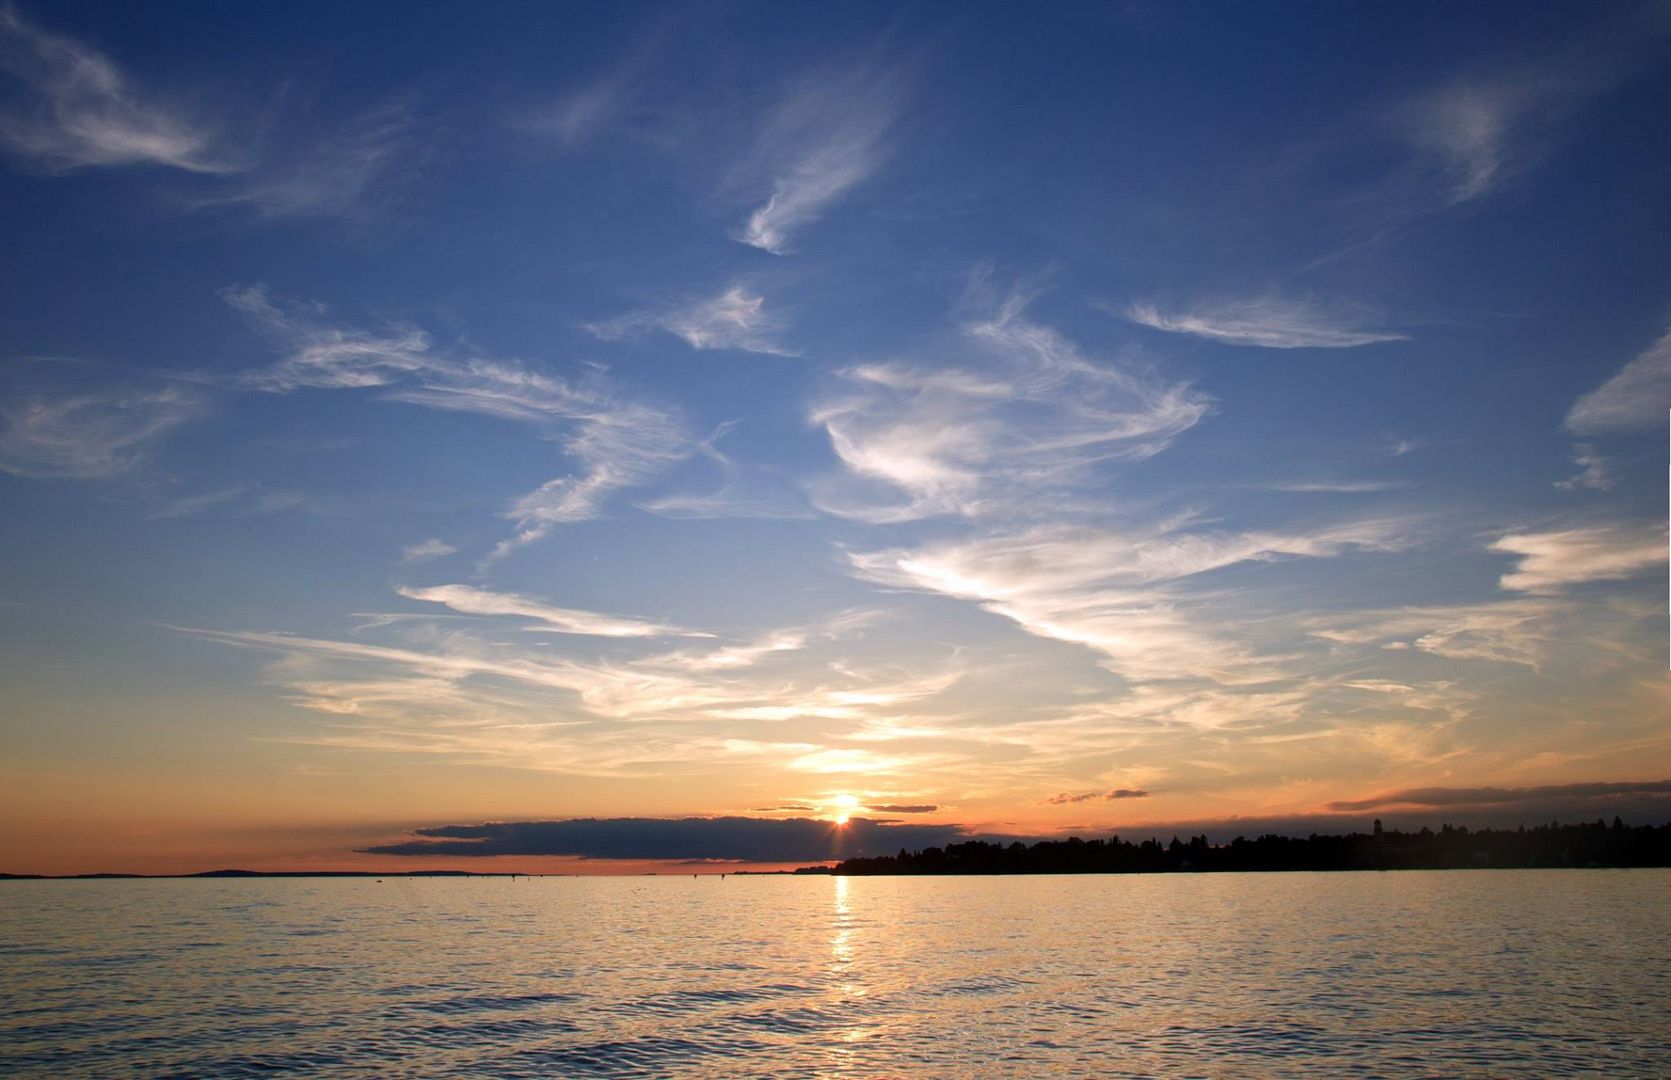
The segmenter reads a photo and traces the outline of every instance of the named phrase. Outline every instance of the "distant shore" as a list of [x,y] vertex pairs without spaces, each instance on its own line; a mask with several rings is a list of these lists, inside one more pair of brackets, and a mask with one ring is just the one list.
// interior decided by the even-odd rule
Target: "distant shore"
[[[1204,834],[1165,843],[1153,838],[1134,843],[1118,837],[1002,843],[975,840],[889,855],[848,858],[833,865],[806,866],[793,870],[712,870],[699,876],[790,876],[985,875],[1478,869],[1671,868],[1671,824],[1631,826],[1616,817],[1612,821],[1479,830],[1449,826],[1410,833],[1389,830],[1337,835],[1237,837],[1228,844],[1212,844]],[[65,875],[0,873],[1,880],[218,879],[289,878],[511,878],[583,875],[447,869],[386,871],[265,871],[223,869],[185,874],[92,873]],[[629,876],[684,876],[670,865],[668,869]]]
[[132,879],[155,880],[276,878],[501,878],[544,876],[570,876],[501,871],[482,872],[461,870],[363,871],[258,871],[235,869],[218,870],[180,874],[100,873],[57,875],[0,873],[0,880],[121,880]]
[[1153,838],[1136,843],[1119,838],[1002,844],[976,840],[888,856],[849,858],[832,867],[805,867],[794,873],[852,876],[1394,870],[1591,868],[1671,868],[1671,825],[1629,826],[1617,817],[1611,822],[1476,830],[1446,825],[1436,832],[1426,827],[1415,833],[1382,830],[1378,821],[1373,833],[1299,838],[1271,835],[1214,845],[1203,835],[1163,843]]

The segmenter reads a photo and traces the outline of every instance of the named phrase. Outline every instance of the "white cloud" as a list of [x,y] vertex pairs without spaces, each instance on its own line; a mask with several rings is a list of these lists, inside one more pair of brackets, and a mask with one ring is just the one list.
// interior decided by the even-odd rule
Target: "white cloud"
[[990,317],[963,326],[963,346],[975,355],[958,367],[894,362],[861,364],[842,373],[852,392],[816,405],[811,420],[823,426],[848,476],[816,485],[814,502],[826,512],[881,524],[947,514],[977,517],[1033,504],[1059,513],[1074,488],[1105,463],[1141,460],[1158,452],[1208,413],[1209,399],[1182,383],[1169,382],[1141,365],[1088,358],[1059,333],[1024,318],[1025,298],[1013,295]]
[[650,82],[647,76],[653,69],[668,38],[664,32],[654,30],[637,42],[606,71],[586,84],[518,113],[507,121],[513,127],[554,137],[566,150],[575,150],[606,134],[626,133],[655,139],[666,134],[664,127],[672,118],[673,108],[653,106],[644,101]]
[[134,468],[160,437],[201,414],[203,403],[200,396],[181,386],[163,386],[151,389],[116,389],[49,391],[13,386],[0,401],[0,469],[15,475],[43,478],[95,479],[113,476]]
[[1311,482],[1288,482],[1268,485],[1273,490],[1295,493],[1324,493],[1347,494],[1372,493],[1395,490],[1409,486],[1407,482],[1397,481],[1315,481]]
[[747,176],[761,176],[770,182],[770,195],[732,235],[739,242],[779,255],[789,253],[792,234],[823,215],[830,205],[877,170],[885,156],[884,139],[899,112],[902,95],[899,78],[868,67],[841,73],[823,72],[787,97],[765,120],[750,158],[738,171]]
[[[1648,653],[1638,651],[1641,631],[1655,620],[1654,605],[1635,597],[1595,597],[1536,595],[1473,603],[1419,606],[1318,616],[1307,621],[1310,635],[1344,647],[1396,653],[1415,652],[1452,660],[1481,661],[1517,665],[1546,675],[1557,670],[1565,681],[1623,664],[1639,665]],[[1451,690],[1451,697],[1464,692],[1460,687]]]
[[0,137],[14,152],[49,170],[141,164],[161,165],[198,173],[222,173],[234,168],[211,150],[212,134],[205,126],[154,102],[143,101],[112,61],[87,45],[34,27],[9,6],[0,9],[0,69],[21,85],[22,93],[0,108]]
[[623,71],[607,77],[527,111],[516,119],[515,126],[528,130],[553,135],[567,148],[576,148],[589,141],[617,120],[631,104],[634,87]]
[[1274,348],[1347,348],[1407,339],[1407,335],[1377,328],[1361,311],[1332,311],[1308,302],[1277,297],[1249,299],[1216,301],[1164,312],[1155,302],[1138,302],[1125,309],[1125,317],[1138,324],[1167,332],[1184,334],[1230,344]]
[[399,587],[396,592],[410,599],[441,604],[455,611],[467,614],[493,616],[512,616],[535,620],[542,624],[538,629],[557,633],[620,638],[674,636],[712,637],[712,635],[629,617],[605,615],[584,610],[556,607],[512,593],[493,592],[461,584],[421,587]]
[[1525,599],[1461,605],[1439,605],[1333,616],[1313,621],[1312,635],[1342,645],[1356,645],[1395,650],[1411,649],[1451,659],[1492,661],[1539,668],[1552,645],[1558,608],[1546,601]]
[[1580,467],[1580,472],[1569,478],[1555,483],[1555,487],[1562,490],[1577,490],[1581,489],[1610,490],[1616,482],[1608,469],[1606,460],[1591,444],[1578,444],[1573,450],[1573,462]]
[[402,560],[408,562],[419,562],[432,560],[454,554],[458,551],[456,547],[437,538],[430,538],[402,548]]
[[265,490],[258,486],[240,484],[171,500],[148,515],[153,518],[162,519],[188,517],[221,508],[239,516],[256,516],[294,510],[317,510],[321,508],[319,503],[303,492],[291,490]]
[[1165,523],[1142,531],[1055,526],[961,542],[849,554],[860,575],[879,584],[937,593],[978,603],[983,609],[1012,620],[1036,636],[1085,645],[1104,655],[1108,669],[1133,679],[1206,678],[1230,683],[1277,674],[1274,668],[1211,627],[1225,622],[1225,613],[1211,614],[1171,585],[1198,574],[1243,563],[1295,557],[1329,557],[1355,550],[1385,551],[1403,544],[1403,527],[1394,522],[1363,522],[1303,535],[1185,532],[1181,523]]
[[1403,102],[1390,117],[1393,128],[1417,156],[1416,167],[1439,190],[1445,206],[1457,205],[1493,193],[1537,164],[1575,114],[1624,82],[1656,67],[1662,57],[1666,30],[1661,13],[1651,6],[1605,5],[1595,7],[1596,18],[1577,21],[1532,56],[1518,61],[1500,62],[1469,71]]
[[[901,704],[927,702],[954,685],[962,673],[954,667],[915,672],[885,665],[861,671],[837,664],[760,663],[769,656],[792,658],[805,642],[849,632],[859,616],[836,616],[815,629],[772,632],[753,642],[620,659],[583,659],[530,645],[525,632],[499,633],[499,618],[541,618],[553,614],[546,606],[501,596],[464,606],[492,609],[493,618],[445,626],[423,619],[378,620],[359,631],[393,637],[388,642],[345,641],[263,632],[185,631],[201,638],[275,654],[265,678],[322,719],[318,732],[298,739],[311,744],[400,753],[438,754],[457,761],[486,761],[510,767],[592,775],[662,775],[670,765],[713,760],[717,754],[758,752],[779,759],[846,749],[816,729],[827,724],[838,728],[884,720]],[[867,760],[866,755],[834,754],[803,760],[798,768],[814,771]],[[761,741],[759,731],[798,718],[819,723],[797,726],[794,745],[780,736]],[[610,650],[641,648],[649,639],[631,637],[608,642]]]
[[1565,420],[1568,429],[1580,435],[1597,435],[1635,429],[1665,430],[1671,408],[1671,329],[1600,386],[1578,399]]
[[1432,158],[1446,188],[1448,203],[1460,203],[1485,194],[1498,185],[1509,171],[1521,164],[1517,156],[1522,152],[1510,135],[1541,98],[1536,83],[1513,81],[1473,83],[1463,82],[1429,94],[1405,107],[1405,124],[1409,139],[1420,150]]
[[1539,533],[1508,534],[1489,545],[1490,550],[1519,557],[1515,569],[1501,577],[1500,586],[1508,590],[1533,593],[1553,593],[1583,582],[1632,578],[1667,560],[1667,540],[1664,530],[1636,525],[1619,524]]
[[694,519],[759,518],[766,519],[807,519],[815,516],[799,489],[777,470],[739,463],[718,449],[717,442],[735,426],[728,422],[700,445],[700,453],[719,468],[723,481],[720,487],[710,492],[673,494],[638,502],[639,509],[662,517]]
[[592,324],[586,328],[602,340],[616,340],[656,329],[675,335],[697,350],[729,349],[781,356],[794,356],[799,354],[777,341],[778,334],[784,329],[784,320],[766,310],[764,298],[742,285],[734,284],[715,297],[678,305],[664,310],[639,312],[604,323]]
[[517,524],[517,533],[494,549],[489,562],[548,534],[554,526],[600,516],[606,499],[617,491],[642,484],[695,452],[697,445],[674,412],[644,403],[620,400],[598,375],[576,382],[517,362],[464,354],[436,346],[427,333],[412,326],[392,326],[377,332],[335,327],[323,322],[323,308],[279,307],[260,286],[228,289],[225,300],[260,325],[285,351],[275,365],[242,375],[238,385],[280,394],[305,389],[377,389],[387,399],[439,410],[469,412],[555,429],[561,449],[582,467],[576,472],[550,481],[514,501],[505,515]]
[[393,173],[396,165],[415,151],[412,109],[402,100],[366,110],[346,123],[329,128],[308,124],[307,134],[280,152],[272,153],[244,176],[226,183],[223,190],[183,200],[197,207],[244,205],[263,217],[341,216],[357,211],[370,190]]
[[615,491],[642,485],[671,466],[690,457],[695,448],[680,422],[673,415],[653,407],[632,403],[614,403],[608,410],[590,413],[561,442],[566,453],[584,466],[583,472],[550,480],[516,500],[504,515],[516,523],[516,535],[500,543],[488,559],[494,560],[547,535],[556,526],[601,516],[605,499]]

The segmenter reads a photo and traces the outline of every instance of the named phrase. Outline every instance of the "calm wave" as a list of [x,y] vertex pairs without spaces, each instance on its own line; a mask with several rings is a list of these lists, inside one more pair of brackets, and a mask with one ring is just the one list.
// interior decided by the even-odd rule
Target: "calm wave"
[[790,1077],[913,1075],[1666,1075],[1671,1062],[1671,870],[1576,870],[1002,878],[715,878],[11,882],[0,887],[0,1076],[238,1076],[281,1073],[382,1076],[763,1075]]

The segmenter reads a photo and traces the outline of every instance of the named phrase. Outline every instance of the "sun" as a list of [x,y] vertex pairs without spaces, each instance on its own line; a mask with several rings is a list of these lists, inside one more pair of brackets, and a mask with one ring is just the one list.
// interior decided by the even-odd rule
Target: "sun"
[[827,804],[830,810],[830,818],[837,826],[845,826],[850,820],[854,810],[858,809],[861,805],[858,798],[850,794],[842,793],[834,796],[827,800]]

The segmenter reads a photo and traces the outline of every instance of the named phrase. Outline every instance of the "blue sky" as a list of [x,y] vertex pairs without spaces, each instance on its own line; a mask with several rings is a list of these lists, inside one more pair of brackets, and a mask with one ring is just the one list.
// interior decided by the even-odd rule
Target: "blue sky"
[[1393,813],[1427,813],[1414,789],[1657,783],[1668,771],[1664,455],[1671,395],[1667,7],[1653,4],[888,6],[174,6],[8,6],[0,16],[0,461],[5,813],[34,849],[92,859],[144,840],[183,860],[262,843],[278,858],[315,858],[419,826],[497,818],[833,813],[909,804],[917,821],[1010,833],[1319,813],[1386,794]]

